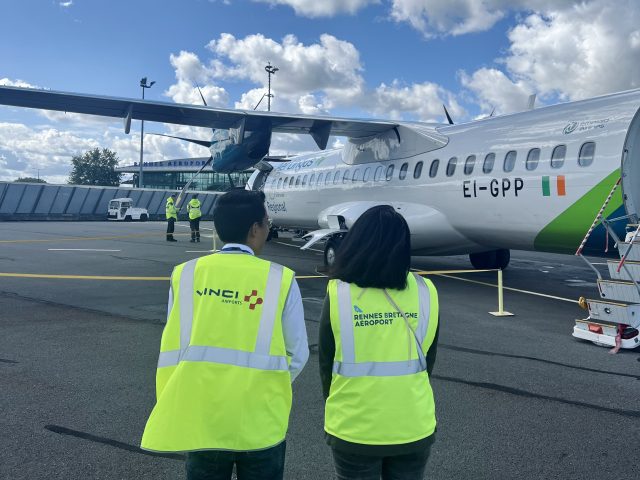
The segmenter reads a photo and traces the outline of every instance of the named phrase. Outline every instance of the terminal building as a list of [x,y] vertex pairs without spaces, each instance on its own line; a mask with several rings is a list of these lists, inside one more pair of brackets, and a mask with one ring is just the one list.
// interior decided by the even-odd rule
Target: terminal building
[[[209,157],[169,160],[154,162],[143,162],[143,188],[174,190],[180,190],[187,184],[206,162]],[[253,172],[253,169],[229,174],[214,173],[207,167],[194,181],[189,188],[191,190],[224,192],[233,186],[244,186]],[[133,173],[133,186],[139,186],[138,178],[139,166],[137,162],[129,166],[116,167],[116,171],[120,173]]]

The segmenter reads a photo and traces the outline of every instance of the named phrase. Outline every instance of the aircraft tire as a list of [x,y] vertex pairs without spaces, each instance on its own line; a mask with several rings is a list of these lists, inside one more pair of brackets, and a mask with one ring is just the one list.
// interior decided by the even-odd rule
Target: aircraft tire
[[324,263],[326,268],[332,268],[335,262],[335,258],[336,254],[341,242],[341,239],[333,237],[335,238],[331,238],[326,242],[324,252]]
[[473,253],[469,255],[470,261],[474,268],[479,270],[490,269],[499,269],[503,270],[507,268],[510,260],[510,251],[507,249],[499,249],[490,251]]

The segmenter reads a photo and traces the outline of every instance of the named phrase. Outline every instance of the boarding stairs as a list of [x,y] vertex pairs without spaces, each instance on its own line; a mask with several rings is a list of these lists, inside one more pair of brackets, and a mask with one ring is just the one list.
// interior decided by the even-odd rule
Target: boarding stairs
[[[587,299],[589,318],[577,320],[573,330],[573,336],[580,339],[588,340],[598,345],[614,347],[613,354],[620,348],[631,349],[640,346],[640,231],[637,215],[628,215],[608,220],[603,218],[604,211],[619,183],[617,182],[584,239],[576,254],[582,258],[594,271],[598,277],[597,284],[601,299]],[[612,259],[607,261],[609,279],[604,279],[598,269],[582,255],[582,251],[592,231],[599,223],[603,224],[607,232],[614,240],[619,253],[620,260]],[[633,222],[626,225],[627,233],[623,242],[617,235],[612,225],[620,221]]]

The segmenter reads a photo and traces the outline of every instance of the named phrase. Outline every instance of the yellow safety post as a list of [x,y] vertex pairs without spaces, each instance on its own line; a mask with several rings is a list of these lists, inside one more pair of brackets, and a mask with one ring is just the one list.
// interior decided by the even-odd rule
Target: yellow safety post
[[512,316],[515,314],[505,311],[504,312],[503,297],[503,284],[502,269],[498,269],[498,311],[492,312],[488,312],[494,316]]

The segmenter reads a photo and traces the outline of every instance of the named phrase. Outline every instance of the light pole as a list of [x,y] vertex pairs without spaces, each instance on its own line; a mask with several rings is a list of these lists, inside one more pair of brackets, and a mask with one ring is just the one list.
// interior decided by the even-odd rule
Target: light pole
[[[141,142],[140,151],[139,172],[138,187],[143,189],[143,149],[144,127],[144,120],[141,120]],[[142,88],[142,98],[144,101],[145,95],[145,89],[150,88],[155,84],[155,81],[151,81],[147,86],[147,77],[143,77],[140,81],[140,85]]]
[[271,93],[271,75],[276,73],[279,69],[277,67],[271,66],[270,62],[269,61],[267,66],[265,66],[265,70],[268,74],[268,95],[267,93],[268,101],[268,111],[270,111],[270,107],[271,99],[273,96]]

